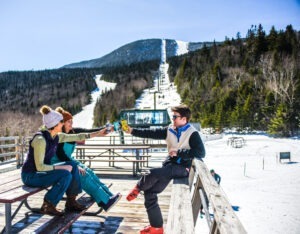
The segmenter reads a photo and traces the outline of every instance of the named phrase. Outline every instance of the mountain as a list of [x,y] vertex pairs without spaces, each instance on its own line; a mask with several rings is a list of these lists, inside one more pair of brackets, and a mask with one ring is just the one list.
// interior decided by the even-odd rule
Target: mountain
[[[66,65],[62,68],[75,68],[112,67],[127,65],[148,61],[161,59],[161,51],[162,39],[147,39],[145,40],[140,40],[127,44],[123,46],[100,58],[84,61],[79,62]],[[204,45],[209,46],[213,44],[212,42],[186,42],[174,40],[166,39],[166,56],[167,58],[175,56],[202,48]]]

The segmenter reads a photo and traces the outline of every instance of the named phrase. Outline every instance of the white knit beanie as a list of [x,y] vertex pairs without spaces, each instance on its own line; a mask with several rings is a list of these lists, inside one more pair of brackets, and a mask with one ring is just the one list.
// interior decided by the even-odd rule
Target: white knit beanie
[[41,112],[43,115],[43,122],[45,126],[49,129],[55,126],[62,120],[63,120],[63,115],[58,112],[53,110],[49,107],[48,106],[44,106],[41,108]]

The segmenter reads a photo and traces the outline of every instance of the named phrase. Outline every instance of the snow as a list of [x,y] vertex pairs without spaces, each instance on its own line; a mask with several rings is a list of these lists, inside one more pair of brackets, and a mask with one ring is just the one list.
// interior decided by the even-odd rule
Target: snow
[[[300,201],[299,197],[300,191],[300,144],[299,139],[279,139],[272,138],[264,134],[243,134],[226,133],[221,139],[209,140],[205,140],[206,156],[204,160],[209,169],[214,169],[221,177],[221,188],[223,189],[232,205],[238,208],[237,215],[248,233],[258,234],[263,233],[271,233],[278,234],[285,233],[292,234],[300,233]],[[157,109],[166,108],[180,104],[181,100],[176,91],[176,86],[170,82],[167,74],[168,64],[163,60],[159,69],[159,75],[155,79],[155,84],[153,88],[145,90],[142,95],[136,102],[136,108],[153,108],[154,104],[154,95],[156,95],[156,105]],[[96,101],[100,94],[107,88],[114,88],[115,84],[109,83],[101,80],[101,75],[95,77],[99,90],[92,93],[93,101],[90,105],[86,106],[82,112],[74,116],[74,126],[80,126],[88,128],[92,126],[93,109]],[[245,145],[240,148],[234,148],[227,144],[228,138],[235,136],[245,138]],[[199,218],[196,227],[196,233],[208,233],[207,223],[204,218]],[[277,157],[278,153],[285,151],[291,152],[292,161],[285,160],[279,164]],[[161,53],[165,53],[163,49]]]
[[77,114],[73,116],[73,119],[76,127],[88,128],[92,128],[93,126],[94,119],[93,118],[93,113],[97,99],[102,97],[101,96],[102,92],[105,92],[111,89],[115,89],[116,83],[112,83],[101,80],[101,75],[96,75],[94,79],[95,79],[98,88],[92,92],[91,97],[92,95],[92,102],[89,104],[83,107],[83,110]]
[[189,43],[187,42],[177,40],[176,43],[177,41],[177,51],[176,55],[181,55],[187,53],[188,53],[188,47]]
[[[222,139],[205,142],[206,154],[204,161],[209,169],[213,169],[222,177],[221,186],[232,205],[240,208],[236,213],[248,233],[300,233],[300,220],[299,216],[300,204],[299,198],[300,188],[300,144],[299,140],[287,139],[276,139],[263,135],[254,135],[248,134],[242,135],[226,134]],[[226,143],[228,138],[233,136],[243,137],[247,143],[243,147],[239,148],[234,148]],[[292,162],[284,160],[280,164],[277,157],[279,152],[284,152],[286,151],[291,152]],[[199,233],[204,233],[202,227],[204,220],[199,219],[197,226]]]
[[166,40],[163,39],[162,41],[161,50],[161,63],[165,63],[166,61]]

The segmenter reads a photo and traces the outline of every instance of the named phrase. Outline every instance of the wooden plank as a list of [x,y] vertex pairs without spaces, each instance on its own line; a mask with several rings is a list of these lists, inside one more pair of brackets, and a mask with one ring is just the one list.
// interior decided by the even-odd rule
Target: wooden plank
[[0,156],[1,157],[13,156],[21,154],[17,151],[15,151],[13,152],[1,153]]
[[[87,155],[87,153],[82,157],[104,157],[108,158],[106,157],[122,158],[136,158],[136,156],[134,155],[124,155],[126,154],[119,155],[115,155],[103,154],[99,155],[99,152],[94,154],[90,154],[90,153],[89,151]],[[150,155],[139,155],[140,158],[145,157],[145,158],[149,158],[152,156]],[[80,157],[79,158],[80,160]]]
[[233,210],[231,205],[227,199],[226,195],[214,179],[210,174],[209,170],[203,162],[199,160],[195,159],[194,162],[199,177],[210,202],[210,206],[213,208],[215,222],[220,233],[243,234],[247,233],[237,216]]
[[127,160],[123,160],[109,159],[79,159],[79,161],[84,161],[99,162],[147,162],[147,160],[130,160],[132,159]]
[[20,174],[17,175],[9,176],[5,178],[1,178],[0,190],[1,192],[2,188],[8,189],[7,188],[8,186],[12,186],[10,184],[15,182],[21,185],[22,183],[23,185],[21,178],[20,179]]
[[6,144],[4,145],[0,145],[0,149],[4,149],[17,147],[19,145],[17,144]]
[[[42,233],[40,234],[49,233],[62,233],[66,230],[82,215],[92,206],[95,202],[92,198],[86,195],[84,195],[78,199],[79,202],[87,207],[88,208],[80,212],[69,212],[65,214],[65,215],[61,217],[57,216],[49,219],[49,221],[38,228],[38,229],[34,230],[34,233]],[[28,233],[30,227],[29,227],[19,233]]]
[[187,178],[175,179],[172,186],[172,192],[169,211],[168,216],[168,221],[166,229],[166,233],[179,234],[191,234],[195,233],[194,230],[194,222],[192,212],[192,207],[189,187],[188,178],[189,177],[185,177]]
[[9,182],[3,183],[5,184],[0,185],[0,194],[3,193],[4,193],[10,190],[13,190],[19,187],[24,185],[20,178]]
[[17,201],[20,201],[28,197],[29,196],[41,191],[45,189],[43,188],[34,188],[23,185],[18,187],[13,189],[14,190],[9,190],[0,194],[0,203],[13,203]]
[[76,149],[103,149],[112,150],[116,149],[116,150],[120,149],[121,150],[125,149],[132,150],[144,149],[148,149],[151,147],[147,145],[102,145],[94,144],[90,144],[88,145],[78,145],[77,144]]
[[7,141],[19,139],[19,137],[17,136],[9,136],[7,137],[0,137],[0,141]]

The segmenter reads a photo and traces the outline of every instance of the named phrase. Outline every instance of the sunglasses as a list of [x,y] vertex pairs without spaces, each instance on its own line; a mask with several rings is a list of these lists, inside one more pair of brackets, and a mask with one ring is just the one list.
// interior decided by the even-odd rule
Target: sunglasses
[[181,119],[182,116],[177,115],[173,115],[172,118],[174,120],[178,118],[179,116]]

